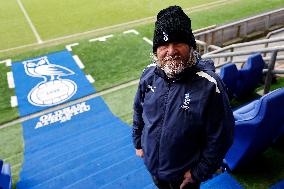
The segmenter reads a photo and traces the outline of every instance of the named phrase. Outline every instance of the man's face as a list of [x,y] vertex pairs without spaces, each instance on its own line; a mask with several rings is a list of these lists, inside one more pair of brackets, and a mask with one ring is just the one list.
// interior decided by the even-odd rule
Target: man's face
[[160,46],[157,48],[157,52],[158,66],[160,66],[163,71],[164,69],[164,71],[169,78],[172,78],[183,71],[188,65],[189,58],[191,57],[191,47],[184,43],[167,43],[167,44]]

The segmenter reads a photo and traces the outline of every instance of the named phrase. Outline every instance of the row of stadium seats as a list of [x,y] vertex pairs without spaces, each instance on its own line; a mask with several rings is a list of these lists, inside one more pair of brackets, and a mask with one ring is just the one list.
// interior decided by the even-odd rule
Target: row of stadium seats
[[[229,150],[224,160],[226,168],[230,171],[245,165],[251,161],[255,157],[262,152],[281,135],[284,135],[284,119],[283,121],[284,112],[277,109],[283,105],[284,105],[284,88],[280,88],[265,95],[259,99],[245,105],[234,111],[235,125],[236,123],[235,130],[234,142]],[[226,171],[224,173],[216,175],[211,179],[201,184],[201,189],[228,189],[226,188],[235,189],[243,189],[239,182]],[[282,180],[269,187],[269,189],[284,189],[284,180]]]
[[261,54],[254,54],[249,57],[247,61],[244,65],[239,71],[234,63],[230,63],[223,66],[220,71],[220,76],[227,88],[230,96],[238,98],[241,98],[250,93],[254,91],[258,86],[261,80],[263,75],[262,72],[265,65],[265,64],[262,58]]
[[[235,125],[234,142],[225,157],[225,161],[229,169],[233,170],[247,163],[266,149],[281,135],[284,133],[284,111],[279,111],[279,107],[284,106],[284,88],[282,88],[271,92],[263,96],[259,99],[251,102],[235,110],[234,111]],[[261,54],[257,53],[250,56],[242,68],[239,71],[234,63],[230,63],[223,66],[220,71],[220,76],[226,86],[231,97],[239,98],[239,99],[251,93],[258,87],[263,75],[262,72],[265,64],[262,58]]]
[[236,168],[246,164],[247,163],[262,152],[266,150],[280,135],[284,134],[284,111],[280,111],[279,108],[284,106],[284,88],[280,88],[267,94],[263,96],[259,99],[251,102],[239,108],[233,112],[235,120],[234,140],[233,144],[226,155],[225,161],[230,169],[233,170]]
[[11,168],[10,164],[5,163],[4,165],[3,160],[0,159],[0,189],[11,189],[12,187],[12,183]]
[[[238,181],[227,172],[224,172],[201,184],[201,189],[244,189],[244,187],[242,187]],[[284,187],[284,180],[282,180],[278,182],[269,187],[269,189],[283,189]]]

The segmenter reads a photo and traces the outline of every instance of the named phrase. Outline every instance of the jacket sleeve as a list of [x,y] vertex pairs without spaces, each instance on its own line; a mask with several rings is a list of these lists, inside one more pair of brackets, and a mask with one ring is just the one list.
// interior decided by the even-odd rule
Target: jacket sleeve
[[142,116],[143,109],[142,105],[144,97],[143,86],[140,81],[136,94],[134,101],[133,110],[134,110],[133,117],[133,125],[132,134],[134,147],[137,149],[141,149],[141,137],[144,124]]
[[201,152],[201,157],[198,162],[196,166],[191,169],[191,173],[193,177],[196,181],[204,181],[212,176],[214,173],[220,166],[227,151],[233,142],[233,134],[234,124],[235,124],[233,115],[230,107],[228,98],[226,92],[224,91],[224,87],[223,82],[219,80],[218,88],[220,89],[220,93],[216,92],[216,85],[211,92],[207,106],[206,117],[207,115],[206,122],[205,129],[204,129],[206,142],[204,148]]

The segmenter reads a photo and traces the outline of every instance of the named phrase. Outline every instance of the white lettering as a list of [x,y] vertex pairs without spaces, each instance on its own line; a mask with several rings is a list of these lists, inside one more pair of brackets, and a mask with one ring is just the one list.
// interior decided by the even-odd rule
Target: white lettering
[[90,105],[87,105],[86,102],[83,102],[81,103],[67,107],[61,110],[58,110],[54,112],[44,115],[41,116],[35,127],[35,129],[42,128],[40,127],[48,126],[54,123],[60,122],[61,123],[68,121],[72,119],[72,116],[77,116],[75,115],[81,114],[85,112],[90,111],[91,108]]

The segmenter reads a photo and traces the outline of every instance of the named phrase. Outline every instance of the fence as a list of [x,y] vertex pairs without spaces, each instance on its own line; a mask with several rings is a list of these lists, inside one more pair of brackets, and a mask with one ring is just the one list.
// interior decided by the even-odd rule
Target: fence
[[225,46],[230,44],[247,40],[260,35],[263,35],[274,29],[279,28],[284,25],[284,8],[276,10],[245,19],[225,25],[218,27],[195,33],[195,37],[197,40],[205,42],[206,45],[198,43],[201,52],[202,51],[207,52],[207,46],[212,45],[221,46]]

